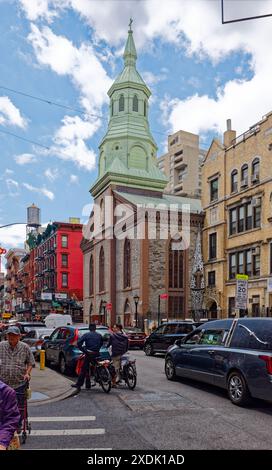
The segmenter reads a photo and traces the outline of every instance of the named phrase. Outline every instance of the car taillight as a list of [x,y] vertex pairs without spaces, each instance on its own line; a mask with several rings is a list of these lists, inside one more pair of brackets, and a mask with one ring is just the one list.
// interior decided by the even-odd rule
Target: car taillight
[[261,355],[259,357],[260,359],[265,361],[266,365],[266,367],[268,374],[272,375],[272,358],[271,356]]
[[69,344],[73,346],[77,346],[78,338],[79,336],[77,328],[74,333],[74,334],[73,338],[69,341]]
[[38,340],[36,343],[36,347],[42,345],[43,344],[43,340]]

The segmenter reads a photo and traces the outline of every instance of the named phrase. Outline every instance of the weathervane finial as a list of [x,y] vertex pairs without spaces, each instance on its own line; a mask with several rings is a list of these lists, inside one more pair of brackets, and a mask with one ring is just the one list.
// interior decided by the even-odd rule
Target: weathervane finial
[[129,31],[132,31],[131,27],[133,20],[134,19],[130,18],[129,27],[130,28]]

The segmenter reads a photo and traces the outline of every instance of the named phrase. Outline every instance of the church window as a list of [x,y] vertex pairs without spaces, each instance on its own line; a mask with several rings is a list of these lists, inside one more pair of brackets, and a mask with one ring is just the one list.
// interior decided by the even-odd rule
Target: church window
[[104,251],[103,246],[100,251],[99,260],[99,291],[101,292],[105,290],[105,262]]
[[133,100],[133,111],[138,112],[138,99],[137,95],[134,95]]
[[111,116],[113,116],[114,112],[114,103],[112,99],[111,104]]
[[146,116],[147,105],[146,104],[146,100],[144,100],[144,116]]
[[168,268],[169,280],[169,288],[174,289],[184,288],[183,287],[183,279],[184,267],[183,250],[179,249],[173,249],[173,246],[177,244],[174,243],[170,243],[169,254],[169,264]]
[[101,226],[103,226],[105,222],[105,215],[104,200],[102,199],[100,203],[100,220]]
[[119,111],[124,111],[124,95],[122,94],[119,99]]
[[127,238],[125,241],[124,248],[124,288],[130,287],[131,283],[131,249],[130,242]]

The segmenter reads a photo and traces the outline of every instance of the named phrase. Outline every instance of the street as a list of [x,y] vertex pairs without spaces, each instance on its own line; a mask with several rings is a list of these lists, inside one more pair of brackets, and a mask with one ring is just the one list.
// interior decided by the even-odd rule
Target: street
[[[49,404],[29,407],[30,420],[32,424],[32,432],[22,449],[141,449],[145,450],[160,449],[164,450],[169,449],[272,449],[270,433],[272,416],[272,405],[257,400],[250,408],[238,408],[229,401],[225,392],[207,385],[185,380],[169,383],[164,374],[164,356],[146,357],[142,351],[131,351],[131,355],[136,358],[138,377],[138,384],[134,391],[129,390],[124,386],[113,390],[107,396],[98,385],[90,391],[82,389],[81,393],[67,399]],[[56,382],[60,374],[56,371]]]

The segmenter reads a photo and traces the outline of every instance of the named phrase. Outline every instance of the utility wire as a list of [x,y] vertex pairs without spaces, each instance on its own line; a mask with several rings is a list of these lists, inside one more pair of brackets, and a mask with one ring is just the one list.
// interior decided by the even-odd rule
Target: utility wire
[[43,148],[47,150],[50,150],[50,147],[44,145],[37,142],[20,136],[14,133],[0,129],[0,132],[14,137],[35,145]]
[[[54,106],[83,114],[87,116],[94,117],[96,117],[100,119],[108,121],[108,118],[100,115],[98,115],[91,113],[85,112],[84,110],[70,106],[62,104],[56,102],[51,100],[38,97],[34,95],[30,94],[17,90],[7,87],[0,85],[0,89],[6,90],[11,92],[17,94],[42,102],[49,105]],[[169,137],[165,133],[161,132],[151,129],[152,132],[158,134],[162,135],[165,137]]]

